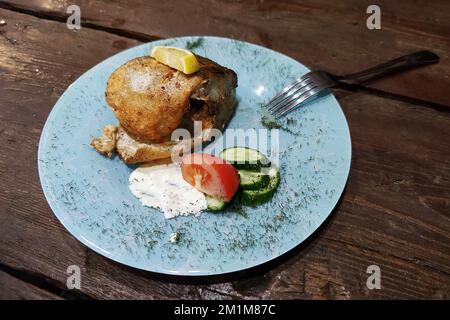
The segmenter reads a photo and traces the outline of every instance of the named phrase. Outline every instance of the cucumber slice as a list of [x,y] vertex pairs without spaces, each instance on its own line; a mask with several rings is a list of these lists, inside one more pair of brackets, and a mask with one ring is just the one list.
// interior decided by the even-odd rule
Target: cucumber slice
[[245,147],[233,147],[231,148],[223,149],[218,156],[232,164],[238,169],[257,171],[262,167],[269,167],[271,164],[269,159],[264,155],[257,150]]
[[265,187],[255,190],[241,190],[240,195],[240,200],[243,205],[252,206],[256,206],[266,202],[270,200],[274,194],[279,185],[280,181],[280,175],[278,169],[274,167],[269,170],[269,180],[270,178],[269,184]]
[[224,210],[227,206],[228,203],[220,199],[215,198],[208,195],[205,195],[206,198],[207,208],[210,211],[219,211]]
[[265,187],[269,184],[270,180],[270,179],[269,175],[261,172],[257,172],[246,170],[240,170],[238,171],[240,178],[240,187],[243,189],[248,190],[252,190],[259,189]]

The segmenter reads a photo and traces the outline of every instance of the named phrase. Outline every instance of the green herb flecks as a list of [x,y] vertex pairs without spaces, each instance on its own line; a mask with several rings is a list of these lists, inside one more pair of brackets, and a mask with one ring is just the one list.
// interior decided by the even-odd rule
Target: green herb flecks
[[239,205],[235,205],[237,206],[234,206],[233,211],[237,213],[239,215],[245,218],[249,217],[248,216],[248,215],[246,211],[243,207],[244,206]]
[[283,129],[282,125],[275,121],[277,120],[270,118],[270,116],[263,115],[261,119],[263,126],[271,130],[272,129]]
[[203,46],[204,38],[202,38],[202,37],[192,41],[188,41],[186,45],[186,49],[191,50],[193,50],[199,48]]
[[240,197],[236,196],[235,196],[232,201],[232,202],[228,208],[225,210],[231,213],[235,213],[245,218],[249,217],[245,209],[238,199]]
[[282,130],[291,134],[295,135],[297,134],[290,129],[284,126],[278,121],[265,109],[264,104],[260,104],[261,117],[261,121],[263,126],[270,130],[275,129],[277,129]]

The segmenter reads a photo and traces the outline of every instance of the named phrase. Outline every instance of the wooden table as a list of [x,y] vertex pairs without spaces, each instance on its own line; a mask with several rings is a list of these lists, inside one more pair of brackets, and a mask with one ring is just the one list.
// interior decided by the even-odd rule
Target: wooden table
[[[350,0],[340,1],[311,0],[297,1],[184,1],[154,1],[50,0],[18,1],[0,1],[0,19],[6,22],[0,30],[0,298],[51,299],[81,298],[122,299],[231,299],[265,298],[308,299],[450,298],[450,2],[446,0],[377,1],[382,13],[382,30],[368,30],[366,9],[373,1]],[[200,281],[172,278],[135,270],[113,262],[88,249],[68,233],[55,217],[46,202],[40,186],[37,169],[37,147],[41,131],[48,114],[58,98],[71,82],[94,65],[117,52],[144,42],[182,35],[217,35],[249,41],[284,53],[311,67],[321,67],[336,73],[352,72],[416,50],[429,49],[441,56],[440,64],[402,74],[354,91],[336,91],[337,95],[349,123],[353,145],[352,167],[345,194],[330,219],[305,245],[270,267],[229,278],[207,279]],[[82,30],[72,31],[66,27],[66,9],[72,3],[81,7]],[[81,290],[68,290],[66,268],[74,264],[81,266]],[[378,265],[381,269],[381,290],[369,290],[366,285],[368,265]]]

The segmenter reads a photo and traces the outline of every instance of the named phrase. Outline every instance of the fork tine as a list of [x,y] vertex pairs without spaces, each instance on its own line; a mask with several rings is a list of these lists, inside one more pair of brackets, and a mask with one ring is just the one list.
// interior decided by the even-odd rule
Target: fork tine
[[312,71],[304,75],[300,78],[296,80],[296,82],[287,87],[281,92],[276,95],[267,105],[270,113],[277,119],[297,108],[306,101],[327,89],[334,87],[339,83],[336,76],[320,70]]
[[295,100],[296,103],[284,109],[276,114],[274,114],[276,120],[288,113],[292,111],[308,100],[312,98],[325,89],[315,88],[313,88],[305,93],[305,94],[296,101]]
[[282,98],[287,94],[289,93],[289,91],[295,87],[300,84],[305,80],[307,79],[307,75],[309,74],[306,74],[299,78],[298,78],[290,84],[287,86],[270,100],[266,105],[266,108],[268,108],[275,102]]
[[281,103],[275,108],[270,111],[273,115],[278,113],[289,107],[293,104],[307,92],[310,90],[314,89],[317,85],[313,82],[312,82],[307,85],[301,88],[297,93],[292,95]]
[[313,80],[309,78],[305,78],[304,80],[298,83],[298,86],[296,86],[291,89],[287,92],[281,97],[272,103],[272,105],[268,106],[267,109],[271,113],[273,109],[277,109],[280,105],[283,105],[287,103],[286,100],[288,100],[294,95],[295,95],[300,92],[307,86],[311,84]]

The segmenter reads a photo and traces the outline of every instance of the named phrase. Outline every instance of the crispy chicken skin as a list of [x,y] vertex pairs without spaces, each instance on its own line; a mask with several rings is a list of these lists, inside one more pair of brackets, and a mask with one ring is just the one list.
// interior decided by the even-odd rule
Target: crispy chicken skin
[[199,71],[191,75],[186,75],[161,63],[148,56],[134,59],[126,63],[113,72],[107,83],[106,100],[113,110],[121,125],[131,137],[140,142],[147,143],[161,142],[170,135],[172,131],[179,127],[185,114],[190,110],[190,97],[194,96],[201,100],[219,101],[222,94],[226,94],[229,88],[236,88],[236,75],[233,71],[223,67],[208,59],[198,56],[197,57],[201,67]]
[[[190,128],[194,121],[202,121],[202,137],[193,137],[188,141],[183,142],[193,148],[196,138],[207,144],[209,140],[208,129],[214,128],[223,131],[233,115],[236,107],[235,91],[234,87],[229,94],[224,97],[221,103],[212,104],[204,103],[201,107],[190,110],[183,118],[183,123],[181,127],[185,128],[192,132],[192,128]],[[143,143],[134,139],[121,127],[119,127],[116,136],[116,151],[125,163],[130,164],[148,162],[161,159],[170,158],[174,150],[177,146],[178,141],[173,141],[168,138],[164,141],[155,143]]]
[[[176,146],[177,142],[169,140],[156,143],[143,143],[135,140],[130,136],[127,133],[122,127],[119,127],[117,133],[117,138],[116,151],[124,162],[128,164],[140,163],[169,158],[171,157],[173,148]],[[189,145],[192,146],[194,140],[188,141]]]
[[[223,131],[233,116],[236,108],[236,97],[237,77],[234,71],[221,66],[205,57],[196,56],[201,66],[200,70],[191,75],[187,75],[160,63],[150,57],[142,57],[134,59],[126,63],[113,72],[107,83],[106,98],[107,102],[113,110],[120,123],[114,134],[114,148],[111,147],[110,130],[112,126],[105,127],[103,136],[92,140],[91,145],[101,153],[109,156],[115,150],[126,164],[141,163],[170,158],[177,142],[170,139],[171,133],[178,128],[185,128],[192,132],[194,121],[201,121],[203,131],[201,141],[207,142],[209,138],[205,132],[213,128]],[[193,146],[195,138],[183,142]]]
[[92,139],[91,144],[98,152],[108,157],[111,157],[116,147],[116,137],[117,127],[112,125],[108,125],[103,128],[103,131],[102,136],[95,138]]

